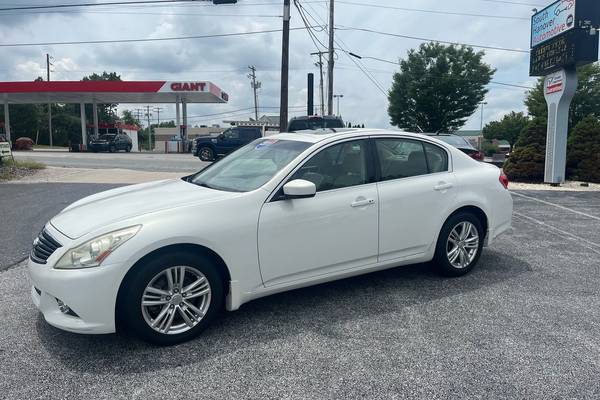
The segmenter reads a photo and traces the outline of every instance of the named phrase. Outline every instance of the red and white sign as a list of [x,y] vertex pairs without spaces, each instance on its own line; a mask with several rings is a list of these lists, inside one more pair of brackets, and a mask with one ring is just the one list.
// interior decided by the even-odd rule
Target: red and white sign
[[208,92],[208,88],[209,82],[165,82],[161,88],[160,88],[159,92]]
[[560,92],[563,90],[564,81],[563,80],[562,74],[556,74],[548,77],[546,81],[546,94],[550,94]]

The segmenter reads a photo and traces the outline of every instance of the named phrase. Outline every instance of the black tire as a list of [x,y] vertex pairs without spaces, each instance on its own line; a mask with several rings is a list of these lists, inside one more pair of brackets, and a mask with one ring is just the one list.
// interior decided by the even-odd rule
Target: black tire
[[[460,212],[451,216],[445,223],[442,228],[437,242],[434,261],[440,273],[446,276],[456,277],[464,275],[471,271],[476,265],[481,255],[485,236],[481,222],[474,214],[467,212]],[[449,258],[449,247],[453,246],[449,241],[450,235],[455,228],[459,227],[463,222],[471,224],[476,230],[478,237],[478,242],[474,256],[465,266],[459,267],[453,265]],[[462,246],[466,245],[463,241]],[[475,250],[475,246],[471,249]]]
[[116,147],[114,145],[110,145],[109,147],[109,151],[110,153],[114,153],[116,151]]
[[132,146],[130,145],[128,145],[125,150],[127,153],[131,152]]
[[[224,305],[224,283],[216,265],[210,258],[197,254],[193,254],[186,252],[175,252],[173,253],[165,253],[136,266],[134,271],[129,274],[119,296],[119,302],[117,306],[117,319],[121,325],[130,330],[133,334],[146,341],[160,346],[172,345],[193,339],[197,336],[222,312]],[[174,266],[186,266],[203,274],[210,286],[210,300],[208,304],[208,308],[200,321],[190,329],[182,333],[170,334],[161,333],[150,327],[146,321],[142,310],[141,301],[145,290],[150,281],[163,271]],[[175,316],[182,321],[180,313]]]
[[205,146],[203,146],[199,148],[198,153],[200,160],[205,161],[213,161],[215,157],[214,151],[211,147]]

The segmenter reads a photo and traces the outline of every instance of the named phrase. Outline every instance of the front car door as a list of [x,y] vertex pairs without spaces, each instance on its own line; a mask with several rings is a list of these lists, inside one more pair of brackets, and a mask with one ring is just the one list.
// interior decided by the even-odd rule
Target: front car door
[[242,146],[242,142],[240,136],[240,128],[232,128],[225,131],[222,135],[222,139],[219,140],[219,147],[218,152],[221,154],[227,154],[236,149]]
[[456,195],[455,178],[451,170],[451,162],[448,152],[442,147],[430,142],[409,138],[390,137],[390,138],[374,138],[377,160],[376,166],[379,179],[378,188],[380,203],[379,246],[379,262],[416,257],[425,254],[434,243],[444,217],[452,205],[452,201]]
[[304,179],[314,182],[318,190],[314,197],[302,199],[281,199],[281,190],[262,207],[258,229],[259,260],[264,286],[273,286],[301,280],[322,275],[334,274],[343,270],[361,267],[377,262],[378,244],[378,197],[367,139],[345,141],[328,146],[310,157],[286,182],[296,179]]

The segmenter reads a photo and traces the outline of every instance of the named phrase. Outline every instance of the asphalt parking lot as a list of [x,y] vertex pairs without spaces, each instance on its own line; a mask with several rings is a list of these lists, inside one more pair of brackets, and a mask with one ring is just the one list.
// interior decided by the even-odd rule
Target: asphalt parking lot
[[[22,264],[0,272],[0,321],[0,398],[193,398],[388,398],[459,399],[470,398],[595,399],[600,397],[600,193],[515,192],[514,230],[485,250],[476,271],[456,280],[439,277],[428,264],[394,269],[264,298],[243,306],[239,311],[227,314],[196,340],[170,348],[158,348],[118,335],[82,336],[59,331],[46,324],[29,299],[29,284]],[[2,251],[12,246],[29,246],[31,235],[51,215],[28,206],[20,217],[4,220]],[[68,202],[101,187],[32,184],[15,203],[34,204],[33,197]],[[4,186],[0,190],[0,212],[6,216],[6,198],[13,199]],[[13,232],[27,231],[16,238]],[[24,229],[20,221],[29,221]]]

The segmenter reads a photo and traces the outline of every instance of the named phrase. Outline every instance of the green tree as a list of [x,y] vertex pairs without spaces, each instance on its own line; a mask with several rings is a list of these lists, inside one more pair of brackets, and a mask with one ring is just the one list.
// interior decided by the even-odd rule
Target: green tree
[[508,141],[511,147],[514,145],[523,129],[526,127],[529,122],[529,118],[522,113],[510,112],[512,113],[507,114],[499,121],[492,121],[485,126],[483,130],[483,135],[486,140],[504,140]]
[[600,183],[600,123],[596,117],[589,115],[580,122],[573,130],[568,141],[567,164],[567,174],[570,178],[584,181]]
[[[579,68],[577,73],[578,77],[578,88],[572,102],[570,111],[569,122],[569,126],[574,127],[586,117],[591,114],[600,119],[600,65],[596,64],[591,64]],[[547,107],[544,96],[544,79],[543,77],[538,80],[535,88],[530,90],[525,101],[530,116],[547,120]]]
[[546,137],[547,129],[545,120],[537,118],[528,123],[519,136],[514,149],[504,165],[504,171],[511,180],[524,181],[543,181],[544,175],[545,159]]
[[[109,104],[98,104],[98,115],[99,121],[107,123],[114,123],[118,118],[117,110],[118,104],[116,103]],[[101,74],[94,73],[90,75],[83,78],[82,81],[121,81],[121,77],[115,72],[107,72],[105,71]],[[86,105],[86,115],[92,115],[92,105]]]
[[130,125],[134,125],[141,126],[140,122],[136,116],[134,116],[132,111],[127,109],[122,111],[122,113],[121,120],[126,124]]
[[490,82],[495,70],[483,62],[484,52],[475,52],[471,47],[454,45],[446,46],[436,43],[425,43],[417,50],[410,50],[407,59],[400,62],[400,71],[394,74],[392,87],[388,95],[389,101],[388,113],[391,119],[391,124],[407,130],[429,132],[454,132],[464,125],[468,117],[474,113],[487,92],[486,85]]

